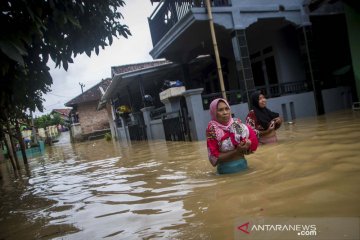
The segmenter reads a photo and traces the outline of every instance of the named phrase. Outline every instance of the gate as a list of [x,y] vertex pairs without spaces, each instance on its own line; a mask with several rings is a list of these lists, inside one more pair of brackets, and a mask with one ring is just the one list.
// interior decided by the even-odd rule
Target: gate
[[137,113],[133,113],[130,121],[128,122],[127,123],[130,140],[140,141],[143,140],[147,140],[146,127],[144,123],[143,116],[141,112],[135,112]]
[[187,115],[184,115],[182,110],[174,112],[168,113],[164,115],[162,120],[164,129],[165,137],[166,141],[191,141],[190,133],[189,130],[187,122]]
[[180,112],[173,112],[165,115],[168,116],[172,116],[168,118],[164,117],[163,120],[162,119],[164,129],[165,137],[166,140],[169,141],[185,141],[185,136],[181,119],[180,114]]

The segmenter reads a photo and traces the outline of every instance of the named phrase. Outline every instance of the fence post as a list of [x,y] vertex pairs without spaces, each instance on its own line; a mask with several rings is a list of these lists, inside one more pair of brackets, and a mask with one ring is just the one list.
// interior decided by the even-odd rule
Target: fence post
[[151,107],[145,107],[139,110],[141,110],[143,114],[144,123],[146,127],[147,138],[148,140],[152,140],[153,139],[151,133],[151,118],[150,114],[153,109],[156,108],[153,106],[149,106]]
[[188,90],[183,93],[184,98],[185,97],[188,110],[189,117],[190,117],[189,121],[189,125],[191,137],[191,139],[196,141],[205,139],[205,131],[206,125],[203,124],[207,124],[207,120],[209,120],[210,119],[205,119],[202,101],[201,93],[203,92],[203,88],[198,88],[200,89],[194,89]]

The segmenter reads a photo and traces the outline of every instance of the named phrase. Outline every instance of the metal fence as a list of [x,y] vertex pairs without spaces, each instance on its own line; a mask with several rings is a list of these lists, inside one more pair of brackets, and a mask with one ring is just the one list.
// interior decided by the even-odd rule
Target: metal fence
[[[274,84],[270,85],[256,86],[256,90],[260,90],[264,93],[267,98],[278,97],[283,95],[296,94],[311,91],[311,88],[308,83],[304,82],[287,82],[289,83]],[[233,105],[247,102],[246,92],[239,90],[226,91],[227,99],[230,105]],[[217,93],[206,94],[202,95],[203,107],[204,111],[205,110],[209,109],[209,104],[210,106],[211,101],[217,98],[222,98],[222,92],[215,92]],[[251,89],[253,90],[249,90],[249,94],[255,91],[255,89]]]

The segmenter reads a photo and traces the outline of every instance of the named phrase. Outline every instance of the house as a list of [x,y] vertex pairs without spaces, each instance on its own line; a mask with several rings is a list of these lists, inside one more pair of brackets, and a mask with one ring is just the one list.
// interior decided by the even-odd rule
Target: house
[[65,121],[69,120],[69,115],[71,111],[71,109],[70,108],[66,108],[64,109],[53,109],[51,113],[51,114],[56,113],[58,113],[63,120]]
[[73,141],[77,141],[90,140],[98,137],[102,137],[106,132],[110,132],[110,128],[108,118],[108,112],[109,110],[105,108],[97,112],[97,106],[99,101],[104,93],[106,89],[111,83],[111,79],[107,78],[102,80],[97,84],[92,87],[76,97],[65,103],[65,106],[73,108],[72,109],[69,114],[71,123],[71,137]]
[[[111,67],[112,77],[112,81],[102,98],[97,109],[102,109],[106,106],[111,109],[111,114],[109,114],[109,123],[111,127],[111,131],[112,135],[121,140],[130,138],[134,140],[143,140],[147,139],[145,131],[143,116],[140,110],[144,105],[144,96],[147,95],[154,96],[153,103],[157,106],[162,105],[158,97],[157,97],[159,90],[162,86],[164,79],[156,77],[153,73],[154,69],[167,69],[167,78],[172,79],[171,72],[174,68],[170,66],[171,62],[164,60],[155,61],[124,65]],[[137,72],[148,72],[151,76],[150,82],[145,80],[142,75],[138,75]],[[128,109],[128,113],[122,113],[120,110],[121,107]]]
[[[200,56],[190,62],[185,73],[184,68],[181,64],[171,62],[166,60],[162,60],[116,67],[112,67],[113,77],[112,81],[110,85],[103,96],[98,109],[102,109],[107,103],[111,103],[112,118],[109,116],[112,131],[112,135],[121,140],[138,140],[155,139],[164,139],[165,135],[162,124],[162,119],[166,113],[177,111],[180,103],[175,103],[174,107],[171,100],[164,105],[164,99],[160,98],[159,94],[164,87],[164,82],[168,81],[172,82],[176,81],[185,82],[191,79],[194,86],[202,81],[200,70],[206,71],[206,70],[214,67],[212,58],[208,56]],[[127,114],[122,114],[117,110],[122,106],[128,106],[131,111]],[[145,97],[150,97],[151,101],[150,106],[146,101]],[[150,123],[150,118],[154,120],[152,123],[152,127],[148,126]],[[188,78],[191,74],[192,78]],[[144,114],[143,109],[146,109]]]
[[[280,113],[286,121],[292,121],[297,118],[317,115],[348,108],[359,98],[359,71],[354,66],[358,65],[358,23],[358,5],[345,1],[299,0],[290,1],[282,0],[260,1],[211,0],[211,16],[206,8],[206,1],[176,0],[151,0],[158,5],[148,20],[153,44],[153,48],[150,53],[154,59],[167,59],[168,63],[148,69],[141,69],[113,77],[112,87],[107,90],[101,101],[112,103],[112,107],[134,102],[132,110],[142,116],[142,125],[130,114],[120,118],[122,124],[118,126],[119,137],[134,140],[130,135],[130,128],[146,129],[146,139],[189,140],[203,140],[205,136],[205,128],[209,118],[208,106],[212,99],[226,94],[236,116],[244,119],[250,107],[249,95],[258,88],[267,94],[269,108]],[[183,80],[184,89],[162,91],[151,86],[151,82],[158,82],[169,78]],[[143,99],[148,91],[152,92],[152,97],[157,100],[152,107],[145,106]],[[225,93],[222,92],[218,71],[221,65]],[[157,99],[166,94],[167,98]],[[210,26],[214,26],[214,36]],[[213,46],[217,46],[218,53]]]
[[64,123],[69,124],[70,122],[69,116],[71,111],[70,107],[65,109],[53,109],[50,114],[57,113],[58,113],[60,117],[64,122]]

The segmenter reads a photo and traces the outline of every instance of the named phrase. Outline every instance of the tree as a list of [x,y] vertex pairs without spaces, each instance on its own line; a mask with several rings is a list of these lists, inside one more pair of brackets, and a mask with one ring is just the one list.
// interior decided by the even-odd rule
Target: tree
[[42,102],[43,102],[42,94],[49,92],[52,81],[47,64],[50,57],[55,63],[57,67],[62,67],[67,70],[68,64],[73,62],[73,57],[84,52],[90,57],[93,50],[98,55],[100,46],[103,50],[107,46],[112,44],[114,37],[122,36],[127,38],[131,34],[127,26],[121,23],[122,16],[118,9],[124,6],[124,1],[120,0],[39,0],[35,1],[19,0],[5,0],[0,2],[0,21],[2,25],[0,37],[0,110],[3,119],[16,118],[23,115],[25,111],[43,110]]
[[37,118],[35,118],[34,123],[35,127],[38,128],[46,128],[46,127],[60,124],[62,125],[64,124],[64,120],[61,118],[59,113],[52,113],[54,114],[49,114],[43,115]]
[[8,129],[8,133],[11,125],[15,125],[18,119],[27,119],[26,112],[38,110],[43,112],[42,95],[50,91],[52,81],[47,64],[50,57],[58,67],[62,67],[67,70],[68,64],[73,62],[73,58],[78,54],[86,53],[89,57],[93,50],[98,55],[100,46],[103,50],[106,46],[113,44],[113,37],[123,36],[127,38],[131,34],[127,26],[121,23],[122,15],[118,10],[124,6],[124,1],[120,0],[5,0],[0,2],[0,21],[2,26],[0,30],[0,129]]

